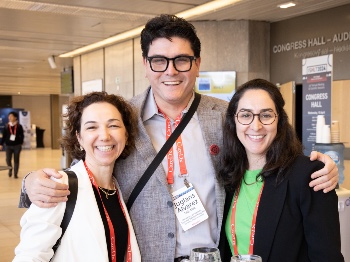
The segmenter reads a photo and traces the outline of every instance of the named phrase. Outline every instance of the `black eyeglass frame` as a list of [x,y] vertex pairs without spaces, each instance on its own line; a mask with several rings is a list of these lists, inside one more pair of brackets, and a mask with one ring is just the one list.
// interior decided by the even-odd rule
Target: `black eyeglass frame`
[[237,119],[238,122],[243,125],[249,125],[254,121],[255,117],[256,116],[257,116],[259,121],[260,121],[261,124],[265,125],[269,125],[273,124],[276,120],[278,116],[279,115],[274,112],[272,112],[275,116],[274,120],[269,124],[265,124],[261,121],[260,116],[261,113],[265,113],[263,112],[262,112],[258,114],[253,114],[253,113],[248,111],[247,113],[251,113],[253,116],[253,117],[250,123],[245,124],[241,123],[238,119],[238,115],[239,111],[236,115],[235,113],[234,115]]
[[[150,65],[150,67],[153,72],[165,72],[168,68],[169,64],[169,60],[170,62],[172,60],[174,68],[179,72],[187,72],[191,70],[193,62],[193,59],[195,62],[197,58],[194,56],[193,56],[180,55],[173,58],[169,58],[162,56],[154,56],[148,57],[146,58]],[[176,68],[175,61],[175,60],[179,58],[182,57],[189,58],[190,60],[190,68],[187,70],[179,70]],[[167,64],[164,70],[154,70],[152,66],[152,60],[156,58],[164,58],[167,62]]]

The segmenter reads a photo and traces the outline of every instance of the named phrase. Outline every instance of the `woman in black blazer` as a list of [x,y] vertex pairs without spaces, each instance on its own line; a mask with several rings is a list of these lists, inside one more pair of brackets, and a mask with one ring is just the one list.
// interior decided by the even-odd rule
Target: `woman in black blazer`
[[303,148],[292,127],[288,122],[288,117],[283,108],[284,104],[283,98],[277,87],[266,80],[256,79],[243,84],[237,91],[230,102],[227,112],[224,130],[224,141],[223,164],[218,176],[225,188],[227,193],[219,247],[223,261],[230,261],[232,254],[253,254],[261,256],[263,262],[288,261],[294,262],[309,261],[326,261],[339,262],[344,260],[340,250],[340,229],[337,205],[337,196],[334,190],[326,194],[322,192],[315,192],[309,185],[311,173],[322,168],[324,164],[318,161],[311,162],[308,157],[303,155]]

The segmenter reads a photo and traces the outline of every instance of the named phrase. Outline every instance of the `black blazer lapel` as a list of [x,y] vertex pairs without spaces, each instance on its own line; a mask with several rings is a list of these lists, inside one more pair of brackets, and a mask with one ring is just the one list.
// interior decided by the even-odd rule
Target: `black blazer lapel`
[[286,197],[288,184],[288,179],[284,179],[277,187],[275,183],[276,176],[272,176],[265,179],[265,183],[259,206],[257,218],[254,245],[254,254],[258,255],[262,257],[263,261],[268,261],[269,256],[272,246],[274,239],[276,229],[280,219]]
[[219,247],[221,255],[222,261],[229,261],[232,255],[226,235],[225,230],[225,226],[229,210],[230,210],[233,196],[234,196],[234,192],[226,192],[226,196],[224,206],[223,220],[222,220],[220,236]]

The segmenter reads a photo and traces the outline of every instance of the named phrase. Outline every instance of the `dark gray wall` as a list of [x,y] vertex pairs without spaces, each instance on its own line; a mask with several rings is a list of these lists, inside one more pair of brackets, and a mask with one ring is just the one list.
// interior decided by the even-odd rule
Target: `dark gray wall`
[[251,79],[256,78],[270,78],[270,58],[269,47],[270,41],[269,37],[270,31],[270,24],[266,22],[239,20],[240,21],[198,22],[194,22],[197,32],[202,44],[201,61],[201,71],[236,71],[237,75],[237,86],[242,84]]
[[[305,58],[329,54],[333,54],[333,80],[341,80],[350,79],[350,5],[345,5],[340,7],[275,23],[271,23],[271,44],[270,48],[271,62],[271,66],[270,70],[271,76],[271,81],[275,83],[285,83],[291,81],[302,82],[302,59]],[[286,50],[281,51],[282,47]]]

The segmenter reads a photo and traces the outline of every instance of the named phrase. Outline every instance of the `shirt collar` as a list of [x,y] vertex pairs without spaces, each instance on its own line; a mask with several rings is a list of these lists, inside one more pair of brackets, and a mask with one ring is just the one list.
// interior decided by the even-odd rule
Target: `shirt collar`
[[[143,123],[144,122],[150,119],[155,115],[159,115],[158,110],[153,94],[152,88],[151,87],[150,91],[147,96],[145,103],[144,110],[142,118]],[[194,93],[193,91],[192,96],[188,104],[184,110],[183,109],[182,113],[187,113],[194,99]]]

